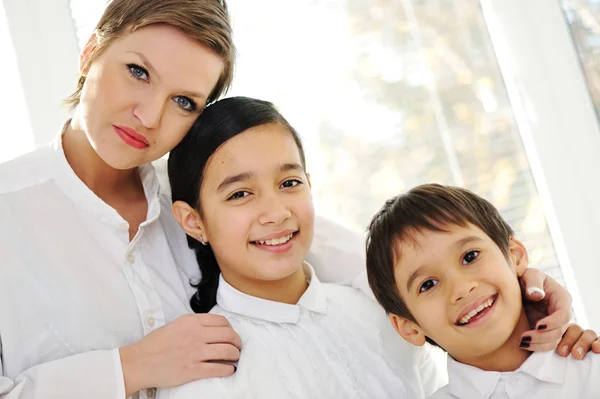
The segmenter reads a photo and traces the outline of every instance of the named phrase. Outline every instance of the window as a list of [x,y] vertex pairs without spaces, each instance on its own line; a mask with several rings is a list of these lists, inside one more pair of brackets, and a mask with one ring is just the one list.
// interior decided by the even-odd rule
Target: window
[[563,0],[561,1],[565,16],[570,28],[573,40],[577,50],[591,96],[597,111],[600,111],[600,0]]
[[[284,2],[275,0],[229,0],[239,57],[234,85],[229,95],[245,95],[273,101],[304,138],[317,211],[362,232],[371,217],[388,198],[421,183],[434,182],[464,186],[490,199],[501,211],[530,251],[531,265],[540,268],[562,282],[562,275],[544,214],[478,0],[383,0],[376,2],[364,0],[333,0]],[[103,1],[70,0],[80,43],[84,42],[94,26],[103,6]]]

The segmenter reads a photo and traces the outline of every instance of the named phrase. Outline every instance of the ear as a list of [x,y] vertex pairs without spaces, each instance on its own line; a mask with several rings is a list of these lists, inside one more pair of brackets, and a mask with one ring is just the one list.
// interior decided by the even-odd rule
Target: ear
[[512,263],[515,268],[517,276],[522,277],[529,264],[528,254],[526,249],[524,245],[519,241],[513,238],[511,238],[509,242],[509,257]]
[[423,346],[426,341],[426,337],[422,329],[415,323],[407,319],[394,314],[390,314],[389,318],[393,326],[400,336],[406,341],[416,346]]
[[196,210],[184,201],[176,201],[172,206],[172,213],[177,221],[188,235],[201,242],[207,242],[201,217]]
[[96,29],[91,35],[86,44],[81,51],[79,57],[79,75],[86,76],[89,70],[89,61],[95,50],[99,42],[99,37],[98,32]]

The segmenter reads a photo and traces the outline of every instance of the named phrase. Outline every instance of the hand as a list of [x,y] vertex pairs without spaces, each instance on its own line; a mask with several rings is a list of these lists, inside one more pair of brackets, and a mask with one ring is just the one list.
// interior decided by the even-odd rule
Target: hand
[[[571,297],[567,290],[549,276],[534,268],[527,268],[521,280],[521,285],[523,293],[525,310],[529,321],[534,330],[525,332],[522,336],[522,343],[529,341],[529,345],[525,349],[532,351],[546,351],[555,350],[567,329],[571,316]],[[528,339],[523,340],[523,337],[531,337]],[[572,340],[571,345],[576,342]],[[568,346],[570,342],[565,342]]]
[[224,316],[211,314],[188,314],[180,317],[174,321],[153,331],[136,343],[120,348],[120,354],[127,397],[142,389],[154,387],[163,388],[177,386],[192,381],[205,378],[229,376],[234,373],[235,367],[231,364],[218,363],[213,361],[238,361],[240,353],[241,339]]
[[600,353],[600,339],[596,333],[592,330],[583,330],[583,328],[576,324],[571,324],[567,330],[558,346],[559,354],[564,357],[568,356],[570,352],[577,361],[583,359],[586,353],[591,349],[596,353]]

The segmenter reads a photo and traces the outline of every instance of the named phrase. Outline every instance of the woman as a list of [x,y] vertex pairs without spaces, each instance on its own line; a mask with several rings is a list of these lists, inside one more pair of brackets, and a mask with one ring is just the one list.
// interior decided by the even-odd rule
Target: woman
[[[139,391],[141,398],[154,396],[153,387],[170,387],[201,378],[230,375],[235,367],[214,360],[238,360],[241,341],[225,318],[210,314],[190,315],[189,299],[195,290],[188,283],[200,280],[196,260],[170,211],[171,198],[160,189],[151,162],[165,155],[182,139],[205,105],[217,99],[228,87],[233,75],[234,50],[226,6],[215,0],[115,0],[110,3],[81,54],[79,86],[69,101],[74,108],[74,118],[66,123],[55,143],[0,166],[0,254],[0,338],[1,356],[0,399],[49,398],[123,398]],[[355,260],[334,271],[325,271],[339,281],[350,281],[362,268],[362,257],[336,248],[338,231],[327,224],[315,233],[327,237],[328,250],[311,255],[316,259],[342,254]],[[551,316],[559,333],[568,320],[570,306],[568,294],[555,285],[547,294],[564,302]],[[581,337],[579,345],[587,351],[593,340],[575,327],[565,342],[570,346]],[[560,334],[547,331],[533,338],[547,347],[555,347]],[[529,287],[544,285],[542,276],[531,270],[526,281]]]

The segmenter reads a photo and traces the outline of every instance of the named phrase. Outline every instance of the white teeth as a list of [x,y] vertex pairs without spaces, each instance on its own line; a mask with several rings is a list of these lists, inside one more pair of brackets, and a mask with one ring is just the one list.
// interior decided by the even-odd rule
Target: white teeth
[[493,305],[494,301],[492,298],[490,298],[476,308],[472,310],[467,314],[459,320],[459,325],[463,325],[468,323],[470,319],[479,313],[483,310]]
[[260,244],[265,245],[280,245],[285,243],[290,240],[293,236],[293,233],[291,233],[287,235],[282,237],[269,240],[264,240],[256,241]]

